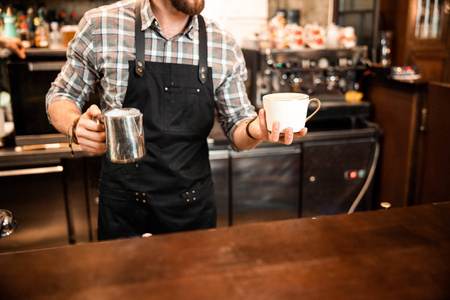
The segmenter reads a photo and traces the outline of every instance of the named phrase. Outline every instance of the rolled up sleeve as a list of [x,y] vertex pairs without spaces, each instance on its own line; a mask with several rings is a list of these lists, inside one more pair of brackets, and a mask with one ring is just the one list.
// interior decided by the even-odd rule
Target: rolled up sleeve
[[52,84],[46,96],[46,110],[54,102],[63,100],[67,101],[71,101],[77,105],[81,111],[86,101],[90,100],[88,95],[94,91],[98,76],[95,66],[96,52],[96,41],[89,20],[89,15],[87,12],[80,22],[74,38],[69,44],[67,55],[67,60],[58,76]]
[[235,42],[228,52],[227,56],[227,60],[231,65],[230,72],[225,80],[216,90],[215,94],[217,106],[218,117],[218,121],[234,149],[233,135],[235,130],[241,122],[249,118],[256,116],[255,108],[251,104],[248,98],[244,82],[247,80],[247,73],[244,56],[241,50]]

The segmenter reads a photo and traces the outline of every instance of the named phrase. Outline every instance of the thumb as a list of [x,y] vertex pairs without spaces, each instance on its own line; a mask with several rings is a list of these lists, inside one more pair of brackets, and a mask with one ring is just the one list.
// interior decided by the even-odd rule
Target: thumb
[[89,118],[90,119],[97,115],[101,115],[102,113],[102,112],[98,106],[94,104],[87,109],[86,114]]

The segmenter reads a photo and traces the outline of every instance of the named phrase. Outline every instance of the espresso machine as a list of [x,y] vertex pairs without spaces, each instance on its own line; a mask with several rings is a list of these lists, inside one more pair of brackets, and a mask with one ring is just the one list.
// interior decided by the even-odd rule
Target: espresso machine
[[[308,94],[312,98],[318,98],[322,104],[319,111],[306,125],[309,133],[298,140],[300,165],[298,192],[300,196],[298,211],[300,217],[314,217],[314,216],[349,212],[355,206],[362,210],[369,210],[376,207],[376,177],[375,172],[379,154],[380,127],[370,121],[372,111],[370,103],[363,98],[357,100],[347,96],[354,94],[348,91],[358,91],[361,80],[368,72],[371,62],[367,59],[368,47],[358,46],[353,48],[299,49],[243,49],[248,71],[247,92],[250,100],[257,110],[263,107],[262,98],[265,94],[291,92]],[[316,109],[315,103],[310,103],[308,115]]]
[[263,50],[243,49],[249,76],[247,83],[247,89],[250,100],[256,108],[262,108],[262,96],[271,93],[289,92],[304,93],[324,101],[344,101],[346,91],[358,90],[360,77],[368,67],[368,46],[359,46],[348,49],[344,48],[330,49],[313,49],[309,48],[299,49],[269,49]]

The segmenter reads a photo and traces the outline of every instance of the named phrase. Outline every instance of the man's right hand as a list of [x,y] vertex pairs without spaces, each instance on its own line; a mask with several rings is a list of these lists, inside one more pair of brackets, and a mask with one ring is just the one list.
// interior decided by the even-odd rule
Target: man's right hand
[[104,125],[95,121],[93,117],[103,114],[97,105],[91,105],[86,112],[82,114],[79,120],[75,130],[75,134],[79,144],[83,151],[100,154],[106,153],[106,134]]

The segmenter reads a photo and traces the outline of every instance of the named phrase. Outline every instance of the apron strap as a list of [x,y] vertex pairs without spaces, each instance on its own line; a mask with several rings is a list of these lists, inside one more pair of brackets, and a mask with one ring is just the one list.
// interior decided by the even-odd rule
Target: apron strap
[[135,26],[135,38],[136,58],[135,71],[140,78],[144,75],[145,63],[145,32],[141,30],[142,26],[141,11],[141,0],[136,0],[135,15],[136,15]]
[[199,28],[199,79],[202,84],[206,83],[207,79],[207,74],[208,70],[207,59],[208,55],[207,50],[207,38],[206,27],[205,22],[203,17],[199,14],[198,16]]
[[[135,71],[137,75],[141,77],[144,75],[145,63],[145,32],[141,30],[142,26],[141,11],[141,0],[136,0],[135,15],[136,15],[135,26],[135,36],[136,58]],[[198,15],[199,29],[199,66],[198,70],[199,75],[199,79],[202,84],[206,83],[208,77],[207,52],[207,38],[206,27],[204,19],[201,15]]]

